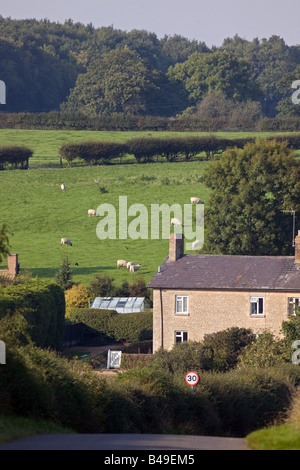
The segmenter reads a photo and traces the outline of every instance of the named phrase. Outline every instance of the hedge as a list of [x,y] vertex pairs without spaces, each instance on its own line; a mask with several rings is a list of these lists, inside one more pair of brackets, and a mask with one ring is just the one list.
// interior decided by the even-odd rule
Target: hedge
[[29,165],[29,158],[33,156],[33,151],[27,147],[23,146],[2,146],[0,149],[0,170],[13,169],[28,169]]
[[[155,138],[139,137],[130,139],[124,143],[117,143],[108,141],[102,142],[96,142],[66,143],[61,146],[58,153],[66,160],[70,167],[74,159],[79,158],[89,165],[104,164],[110,163],[112,159],[119,158],[121,160],[125,153],[133,156],[138,163],[147,163],[159,160],[175,161],[184,159],[188,161],[195,157],[199,159],[207,159],[229,147],[243,147],[246,143],[253,142],[254,138],[239,138],[233,139],[219,138],[212,135],[208,136],[171,137],[167,138]],[[204,152],[205,156],[201,156]]]
[[153,322],[152,313],[146,312],[120,314],[112,310],[107,310],[87,308],[73,308],[70,312],[70,321],[75,322],[81,322],[88,327],[91,328],[99,334],[99,340],[103,342],[107,343],[107,340],[131,342],[148,340],[152,339]]
[[89,165],[106,164],[110,162],[110,160],[116,157],[122,158],[125,151],[125,147],[121,143],[117,143],[108,141],[98,142],[88,141],[90,142],[71,143],[67,143],[62,145],[59,149],[59,153],[67,162],[70,167],[72,162],[75,158],[79,158]]
[[22,313],[27,322],[29,327],[29,331],[32,341],[39,347],[43,348],[50,347],[58,350],[62,350],[65,321],[65,301],[63,289],[54,282],[36,279],[31,279],[22,284],[12,285],[0,290],[0,319],[8,315],[12,315],[16,312]]
[[82,130],[109,131],[162,131],[187,132],[248,131],[289,131],[299,131],[300,125],[300,117],[290,117],[280,118],[280,116],[273,118],[264,117],[258,121],[242,120],[234,125],[222,116],[218,117],[204,118],[198,115],[180,116],[177,118],[171,117],[130,115],[122,113],[114,113],[110,115],[101,114],[93,117],[90,117],[79,112],[65,112],[52,111],[41,113],[28,113],[24,112],[16,113],[12,113],[0,112],[0,128],[15,129],[51,129]]

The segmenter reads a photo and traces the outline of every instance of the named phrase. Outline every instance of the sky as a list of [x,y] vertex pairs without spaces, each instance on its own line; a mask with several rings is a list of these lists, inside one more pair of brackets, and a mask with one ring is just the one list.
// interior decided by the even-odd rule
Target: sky
[[51,21],[62,23],[68,18],[86,25],[92,23],[94,27],[110,26],[128,32],[134,29],[142,29],[155,34],[160,38],[177,34],[192,40],[203,41],[209,47],[222,45],[224,38],[232,37],[236,34],[248,40],[267,38],[273,35],[281,36],[289,46],[300,44],[300,30],[299,26],[300,12],[300,0],[294,0],[25,0],[5,0],[0,7],[0,15],[5,18],[20,19],[34,18],[38,20],[46,18]]

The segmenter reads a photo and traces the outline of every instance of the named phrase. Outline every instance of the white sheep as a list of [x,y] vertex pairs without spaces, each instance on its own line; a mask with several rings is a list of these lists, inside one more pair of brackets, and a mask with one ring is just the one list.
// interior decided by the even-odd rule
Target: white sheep
[[201,248],[201,245],[200,240],[195,240],[192,244],[192,250],[196,250]]
[[171,225],[175,225],[182,226],[181,222],[176,218],[172,218],[171,221]]
[[66,191],[66,185],[65,184],[61,184],[61,189],[63,192]]
[[72,246],[72,241],[71,243],[70,239],[66,238],[62,238],[61,241],[61,245],[68,245]]
[[119,268],[121,266],[127,267],[127,262],[124,260],[117,260],[117,268]]
[[131,265],[130,268],[130,272],[134,272],[139,270],[139,268],[143,265],[139,264],[137,265]]
[[98,215],[96,211],[97,210],[91,209],[90,210],[89,208],[88,213],[89,218],[92,214],[92,216],[96,216],[97,217]]
[[192,204],[197,204],[201,203],[199,204],[204,204],[204,203],[200,198],[196,197],[191,197],[190,200]]
[[135,263],[131,261],[126,263],[128,264],[126,265],[127,269],[131,269],[129,268],[133,265],[135,265]]

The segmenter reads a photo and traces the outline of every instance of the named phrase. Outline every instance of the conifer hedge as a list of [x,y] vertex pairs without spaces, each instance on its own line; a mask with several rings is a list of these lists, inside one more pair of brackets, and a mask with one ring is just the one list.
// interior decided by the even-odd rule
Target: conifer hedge
[[9,286],[0,290],[0,319],[8,315],[12,315],[17,312],[23,315],[28,324],[32,340],[38,347],[45,348],[49,347],[58,350],[62,350],[65,320],[65,299],[63,290],[55,282],[36,279],[31,279],[24,283]]
[[69,319],[73,322],[81,322],[86,326],[99,334],[99,341],[105,343],[108,341],[116,341],[137,342],[152,339],[153,323],[152,313],[148,312],[144,312],[120,314],[113,310],[107,310],[87,308],[73,308],[70,313]]

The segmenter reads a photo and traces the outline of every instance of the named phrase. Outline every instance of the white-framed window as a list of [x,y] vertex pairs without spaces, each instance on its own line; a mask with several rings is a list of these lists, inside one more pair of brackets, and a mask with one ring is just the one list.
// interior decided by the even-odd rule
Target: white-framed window
[[188,332],[186,331],[175,331],[175,343],[187,342],[188,340]]
[[264,298],[262,297],[251,297],[250,300],[250,314],[253,315],[263,315],[264,313]]
[[299,312],[300,301],[299,303],[299,298],[295,298],[289,297],[288,300],[288,314],[291,315],[296,315],[297,309]]
[[175,313],[180,314],[188,314],[188,296],[176,295],[175,302]]

